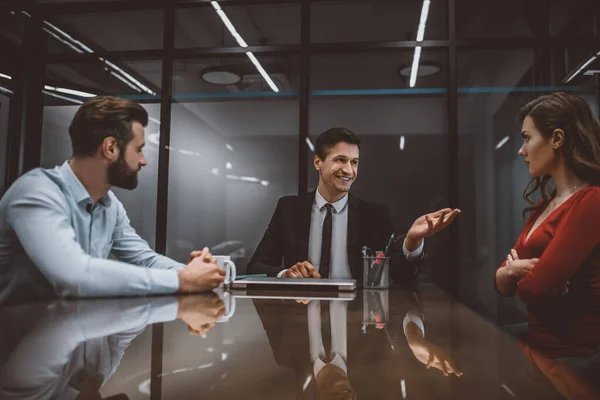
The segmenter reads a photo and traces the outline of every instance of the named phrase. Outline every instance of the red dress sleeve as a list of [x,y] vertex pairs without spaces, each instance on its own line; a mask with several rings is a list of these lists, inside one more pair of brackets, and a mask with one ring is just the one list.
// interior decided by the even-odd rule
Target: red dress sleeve
[[525,304],[533,304],[551,300],[561,293],[567,282],[581,266],[600,242],[600,188],[594,188],[584,195],[579,201],[571,205],[561,218],[562,220],[553,238],[543,253],[535,267],[518,283],[517,295]]
[[[539,214],[539,210],[535,210],[537,211],[532,212],[525,225],[513,248],[516,250],[517,254],[522,254],[523,246],[523,242],[525,237],[531,226],[536,219],[538,214]],[[494,274],[494,287],[497,293],[504,296],[498,289],[496,279],[496,274]],[[502,268],[506,266],[506,256],[502,263],[498,269]],[[511,250],[507,250],[507,257]],[[541,202],[536,205],[540,206]]]

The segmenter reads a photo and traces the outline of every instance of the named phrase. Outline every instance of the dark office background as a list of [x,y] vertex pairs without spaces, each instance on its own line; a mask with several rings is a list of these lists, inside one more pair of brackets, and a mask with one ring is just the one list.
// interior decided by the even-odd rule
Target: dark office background
[[[600,3],[586,0],[431,0],[423,41],[416,40],[423,0],[290,1],[226,0],[217,3],[248,47],[240,47],[211,2],[154,0],[99,1],[3,1],[0,7],[0,194],[22,173],[34,167],[55,167],[71,156],[67,126],[85,95],[112,94],[141,101],[152,117],[146,133],[148,163],[134,192],[114,189],[128,211],[134,228],[158,251],[184,262],[191,250],[207,246],[231,253],[242,271],[263,234],[279,197],[316,188],[317,176],[312,165],[312,145],[320,132],[332,126],[344,126],[356,132],[362,140],[360,173],[352,192],[367,200],[383,203],[390,209],[397,232],[405,232],[417,216],[450,205],[464,211],[451,229],[426,242],[430,259],[421,279],[436,282],[479,312],[502,323],[520,319],[523,311],[516,301],[500,299],[493,290],[493,273],[522,230],[522,192],[530,177],[517,152],[521,142],[515,113],[524,103],[541,94],[561,90],[581,94],[598,112],[599,60],[583,65],[600,50]],[[422,50],[415,86],[411,87],[409,77],[417,46]]]

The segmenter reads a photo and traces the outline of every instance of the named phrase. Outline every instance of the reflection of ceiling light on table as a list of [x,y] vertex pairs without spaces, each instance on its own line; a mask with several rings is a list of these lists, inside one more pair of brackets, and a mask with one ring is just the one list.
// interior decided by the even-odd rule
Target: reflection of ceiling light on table
[[201,79],[207,83],[217,85],[233,85],[239,83],[241,80],[241,75],[234,71],[225,67],[211,67],[205,69],[201,71],[200,75]]
[[[440,67],[432,63],[424,62],[418,67],[417,74],[418,77],[430,76],[436,74],[440,71]],[[411,77],[412,65],[404,66],[399,67],[398,71],[400,75],[407,77]]]

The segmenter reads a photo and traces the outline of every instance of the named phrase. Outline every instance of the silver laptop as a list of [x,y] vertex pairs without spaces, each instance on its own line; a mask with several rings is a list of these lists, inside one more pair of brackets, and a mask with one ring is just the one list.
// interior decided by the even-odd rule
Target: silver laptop
[[286,291],[296,290],[309,292],[313,291],[318,292],[351,292],[356,290],[356,279],[314,279],[292,278],[260,277],[249,277],[245,279],[234,281],[231,287],[234,290],[257,290],[266,291],[270,290],[279,291]]
[[354,300],[356,296],[356,292],[306,292],[296,291],[296,293],[288,292],[282,293],[278,291],[268,290],[245,290],[237,289],[232,292],[233,297],[237,299],[257,299],[280,300],[297,300],[301,301],[306,300],[339,301],[350,301]]

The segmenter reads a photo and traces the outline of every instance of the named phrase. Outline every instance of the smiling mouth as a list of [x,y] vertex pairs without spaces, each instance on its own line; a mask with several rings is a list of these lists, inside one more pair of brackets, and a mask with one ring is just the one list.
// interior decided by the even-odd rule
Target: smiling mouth
[[352,180],[351,179],[350,177],[344,177],[338,176],[336,177],[342,181],[343,182],[348,183]]

